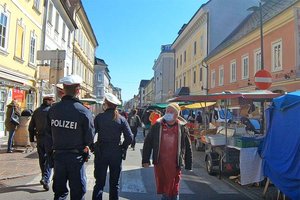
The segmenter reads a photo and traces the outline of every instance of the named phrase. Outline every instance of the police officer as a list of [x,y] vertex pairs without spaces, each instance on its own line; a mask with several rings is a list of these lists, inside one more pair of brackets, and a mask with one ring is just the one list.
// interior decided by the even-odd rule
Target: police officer
[[71,200],[83,200],[86,192],[86,174],[84,164],[87,158],[89,147],[92,144],[94,136],[94,126],[92,114],[86,107],[84,107],[77,97],[79,95],[80,85],[82,82],[82,78],[77,75],[70,75],[61,79],[60,81],[63,85],[65,95],[62,98],[60,102],[53,104],[49,111],[48,118],[49,133],[52,139],[52,148],[54,156],[54,173],[53,182],[54,200],[61,200],[66,199],[68,194],[67,181],[69,182]]
[[47,115],[50,108],[50,107],[54,101],[54,94],[44,94],[43,97],[43,102],[40,107],[36,109],[33,113],[31,120],[28,127],[31,145],[33,148],[36,146],[34,142],[36,137],[37,146],[37,150],[39,157],[39,163],[41,171],[42,178],[40,182],[43,186],[44,189],[48,191],[49,187],[51,172],[52,171],[49,165],[48,160],[48,155],[46,151],[47,147],[46,128]]
[[[110,93],[106,93],[105,98],[104,104],[103,106],[104,112],[97,115],[94,121],[95,125],[95,131],[98,135],[97,141],[95,145],[94,175],[96,180],[93,193],[93,200],[102,200],[103,189],[105,185],[106,178],[107,172],[107,168],[109,168],[110,175],[109,180],[109,200],[118,200],[119,179],[121,170],[122,158],[125,159],[126,152],[128,145],[132,143],[133,136],[128,123],[126,119],[118,113],[117,109],[117,105],[121,105],[121,103],[116,96]],[[125,140],[121,143],[121,138],[122,132]]]

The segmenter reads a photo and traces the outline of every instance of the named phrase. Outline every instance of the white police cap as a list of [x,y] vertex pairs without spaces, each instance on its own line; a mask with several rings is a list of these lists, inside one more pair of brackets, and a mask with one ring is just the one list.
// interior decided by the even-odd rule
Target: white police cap
[[66,76],[61,79],[60,79],[59,83],[61,83],[65,85],[70,85],[81,84],[83,80],[82,79],[79,75],[70,75]]
[[121,102],[116,96],[111,93],[106,93],[105,95],[105,99],[109,102],[115,105],[121,105]]
[[54,96],[56,95],[52,93],[50,94],[44,94],[42,95],[43,99],[48,99],[56,97]]

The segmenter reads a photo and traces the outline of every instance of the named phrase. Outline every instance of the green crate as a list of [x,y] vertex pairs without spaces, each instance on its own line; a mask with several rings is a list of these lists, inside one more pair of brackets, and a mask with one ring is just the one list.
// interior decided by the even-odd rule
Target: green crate
[[241,138],[236,138],[236,146],[242,148],[254,147],[258,147],[262,141],[262,139],[253,138],[245,137],[239,137]]

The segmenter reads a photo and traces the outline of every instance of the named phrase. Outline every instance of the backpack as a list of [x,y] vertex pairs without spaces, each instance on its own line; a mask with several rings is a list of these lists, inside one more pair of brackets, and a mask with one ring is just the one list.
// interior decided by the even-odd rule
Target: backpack
[[131,127],[135,127],[137,123],[137,117],[136,116],[132,116],[130,119],[130,125]]

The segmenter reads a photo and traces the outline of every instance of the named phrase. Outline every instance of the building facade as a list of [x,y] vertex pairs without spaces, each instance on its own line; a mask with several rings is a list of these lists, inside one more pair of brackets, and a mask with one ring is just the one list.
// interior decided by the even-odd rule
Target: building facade
[[136,95],[135,99],[139,100],[138,101],[138,106],[135,108],[139,107],[137,108],[141,108],[146,104],[145,101],[146,95],[145,88],[148,83],[151,80],[142,80],[141,79],[140,84],[138,89],[139,93],[140,94]]
[[[43,31],[41,41],[41,47],[40,58],[40,66],[39,70],[41,75],[39,78],[40,86],[40,100],[43,93],[55,93],[56,89],[55,85],[58,83],[59,79],[67,75],[72,74],[72,62],[73,50],[74,32],[77,27],[73,18],[71,5],[69,1],[59,0],[45,0],[44,4],[43,23]],[[48,78],[44,79],[46,78],[41,74],[46,73],[46,69],[48,73]],[[62,59],[60,54],[64,55]]]
[[154,97],[152,103],[162,103],[166,101],[167,99],[171,98],[174,92],[175,86],[174,77],[175,79],[174,50],[172,50],[171,45],[162,45],[161,47],[161,51],[159,56],[155,62],[153,67],[154,73],[153,83],[154,87]]
[[[271,73],[272,77],[272,85],[269,89],[273,91],[282,92],[290,92],[300,89],[299,69],[300,63],[300,43],[300,0],[286,0],[288,1],[273,0],[262,5],[263,27],[263,57],[264,63],[263,68]],[[246,20],[242,22],[236,30],[218,47],[206,58],[206,63],[209,69],[209,93],[221,92],[225,90],[236,91],[245,91],[259,89],[256,87],[254,77],[256,72],[262,69],[261,54],[259,9],[250,15]]]
[[0,1],[0,57],[1,61],[0,68],[0,136],[4,136],[4,125],[6,105],[10,103],[12,99],[16,99],[22,109],[34,109],[36,104],[37,85],[36,82],[37,63],[36,54],[40,47],[42,31],[43,17],[43,8],[42,1],[36,0],[31,1],[5,0]]
[[249,13],[248,8],[254,5],[258,1],[254,0],[211,0],[201,6],[187,24],[184,24],[178,34],[178,36],[173,43],[172,47],[175,51],[175,90],[178,90],[183,87],[185,88],[189,88],[190,94],[203,94],[207,93],[207,68],[202,65],[203,60],[208,54],[211,51],[223,41]]
[[144,89],[144,93],[145,91],[143,102],[144,102],[142,106],[142,107],[148,105],[149,105],[155,102],[154,100],[155,98],[154,92],[155,84],[154,78],[155,77],[151,78],[145,86]]
[[94,75],[94,94],[96,97],[97,101],[102,102],[104,101],[105,93],[107,93],[109,91],[111,76],[110,78],[108,66],[103,59],[97,58],[95,58]]
[[81,0],[69,0],[72,6],[74,19],[78,28],[75,32],[73,47],[73,56],[72,73],[81,76],[83,79],[83,81],[81,93],[81,97],[88,98],[86,97],[91,97],[96,98],[93,94],[94,63],[95,57],[95,50],[98,45],[98,43],[95,35],[84,8],[82,4]]

